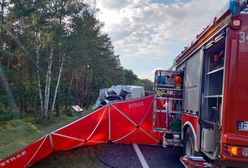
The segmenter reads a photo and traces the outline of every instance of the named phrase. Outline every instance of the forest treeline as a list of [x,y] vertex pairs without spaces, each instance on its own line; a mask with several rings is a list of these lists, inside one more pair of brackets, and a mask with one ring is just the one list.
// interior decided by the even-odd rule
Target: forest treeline
[[97,9],[94,8],[94,4],[86,3],[82,0],[0,0],[0,120],[9,120],[15,117],[29,114],[34,116],[37,121],[43,120],[52,116],[59,116],[61,109],[69,109],[71,105],[77,104],[86,108],[93,103],[98,95],[99,89],[109,87],[116,84],[131,84],[144,85],[149,91],[152,87],[152,82],[145,79],[140,79],[130,70],[124,69],[121,65],[119,58],[114,52],[114,48],[108,35],[102,32],[103,24],[96,17]]

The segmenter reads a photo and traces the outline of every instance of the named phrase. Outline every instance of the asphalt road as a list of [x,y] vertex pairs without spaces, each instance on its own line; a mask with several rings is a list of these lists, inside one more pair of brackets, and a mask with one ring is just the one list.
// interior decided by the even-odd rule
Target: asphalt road
[[[102,162],[102,167],[107,168],[142,168],[142,165],[138,156],[134,149],[133,145],[131,144],[103,144],[103,149],[98,159]],[[182,152],[180,148],[171,148],[173,147],[164,148],[160,146],[142,145],[138,145],[139,148],[149,168],[183,168],[182,164],[180,163],[179,159],[182,154]]]

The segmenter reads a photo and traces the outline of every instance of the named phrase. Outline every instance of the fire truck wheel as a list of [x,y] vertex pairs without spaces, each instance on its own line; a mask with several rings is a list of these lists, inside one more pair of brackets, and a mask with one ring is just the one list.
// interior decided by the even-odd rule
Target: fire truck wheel
[[194,149],[195,143],[195,142],[192,130],[189,128],[188,128],[185,133],[184,144],[184,154],[188,156],[196,156],[196,153]]

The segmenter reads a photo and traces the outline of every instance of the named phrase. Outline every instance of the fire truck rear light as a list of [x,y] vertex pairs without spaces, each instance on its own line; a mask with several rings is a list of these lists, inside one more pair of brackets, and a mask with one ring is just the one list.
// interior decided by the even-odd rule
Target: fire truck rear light
[[227,145],[225,145],[224,148],[225,153],[230,156],[235,157],[248,157],[248,147],[242,147]]
[[238,147],[232,146],[228,146],[228,150],[227,148],[229,154],[234,155],[232,156],[237,156],[238,154]]

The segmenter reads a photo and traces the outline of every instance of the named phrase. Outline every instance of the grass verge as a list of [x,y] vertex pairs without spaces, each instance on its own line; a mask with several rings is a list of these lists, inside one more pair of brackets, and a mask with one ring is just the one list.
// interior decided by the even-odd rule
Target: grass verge
[[[40,138],[54,130],[71,122],[89,113],[90,113],[90,108],[83,113],[78,115],[69,116],[62,113],[60,117],[54,117],[48,121],[44,121],[40,124],[36,123],[32,117],[27,117],[20,119],[4,122],[0,122],[0,159],[3,159],[26,147],[27,146]],[[98,153],[102,150],[100,144],[95,146],[91,146],[80,148],[73,149],[68,151],[54,153],[32,166],[32,167],[37,168],[44,168],[42,167],[51,168],[80,168],[78,167],[95,168],[102,167],[101,162],[97,158]]]
[[78,116],[74,116],[70,117],[63,114],[60,115],[62,116],[53,118],[50,120],[41,124],[37,124],[32,117],[26,117],[22,119],[19,119],[6,122],[0,122],[0,159],[3,159],[20,150],[24,148],[33,142],[37,140],[43,136],[54,130],[75,120],[79,118]]

